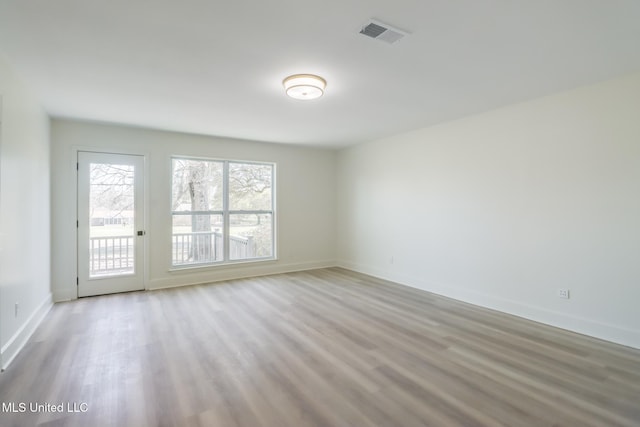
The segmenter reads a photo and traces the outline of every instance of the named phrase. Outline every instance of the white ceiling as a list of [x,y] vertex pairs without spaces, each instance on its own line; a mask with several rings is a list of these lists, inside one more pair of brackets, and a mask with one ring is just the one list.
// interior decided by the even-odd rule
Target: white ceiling
[[[640,70],[640,0],[231,0],[0,0],[0,50],[37,94],[48,112],[55,117],[67,117],[237,138],[332,147],[344,146],[430,125]],[[316,101],[298,101],[286,98],[281,83],[284,77],[296,73],[317,73],[329,81],[325,96]],[[413,33],[392,46],[357,33],[371,17]]]

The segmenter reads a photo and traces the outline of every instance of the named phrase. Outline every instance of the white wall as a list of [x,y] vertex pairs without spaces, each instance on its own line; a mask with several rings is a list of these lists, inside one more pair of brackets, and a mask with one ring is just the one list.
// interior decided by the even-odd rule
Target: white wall
[[[4,58],[0,57],[0,94],[2,105],[0,121],[0,324],[1,366],[6,367],[31,334],[51,305],[50,275],[50,203],[49,154],[49,119]],[[19,307],[17,314],[14,308],[17,302]]]
[[[55,119],[52,123],[52,196],[54,201],[52,216],[53,261],[52,278],[55,301],[76,298],[76,227],[76,180],[75,161],[77,148],[114,152],[143,154],[147,156],[147,194],[151,213],[147,228],[149,266],[145,288],[150,289],[221,280],[239,277],[335,265],[335,151],[192,135],[110,125]],[[177,155],[273,162],[277,163],[277,226],[278,260],[194,269],[170,272],[171,252],[170,177],[171,155]]]
[[[575,331],[640,348],[640,73],[630,76],[358,146],[338,153],[338,258],[345,267]],[[555,292],[560,288],[570,288],[570,300],[559,299]]]

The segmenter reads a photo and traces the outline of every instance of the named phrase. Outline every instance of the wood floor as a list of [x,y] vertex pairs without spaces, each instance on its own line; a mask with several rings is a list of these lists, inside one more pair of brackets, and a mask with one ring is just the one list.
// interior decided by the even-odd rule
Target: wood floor
[[[272,427],[391,426],[640,426],[640,351],[582,336],[339,269],[326,269],[177,289],[96,297],[56,305],[22,352],[0,379],[0,426],[266,426]],[[64,405],[63,412],[30,413],[31,403]],[[25,404],[25,413],[8,413],[7,403]]]

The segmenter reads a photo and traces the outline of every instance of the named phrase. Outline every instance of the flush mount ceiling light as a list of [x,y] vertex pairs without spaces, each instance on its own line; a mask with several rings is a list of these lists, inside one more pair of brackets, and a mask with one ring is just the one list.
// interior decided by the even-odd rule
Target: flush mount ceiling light
[[288,96],[295,99],[304,100],[309,100],[318,98],[323,95],[326,85],[326,81],[322,78],[318,76],[309,74],[296,74],[288,77],[283,80],[283,85]]

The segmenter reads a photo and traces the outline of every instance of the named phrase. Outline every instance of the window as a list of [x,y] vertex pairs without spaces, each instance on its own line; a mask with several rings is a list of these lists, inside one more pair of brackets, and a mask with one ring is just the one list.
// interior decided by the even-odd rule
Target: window
[[274,257],[274,194],[273,190],[274,172],[274,164],[180,158],[172,158],[172,266],[187,266],[229,262],[245,260],[268,259]]

